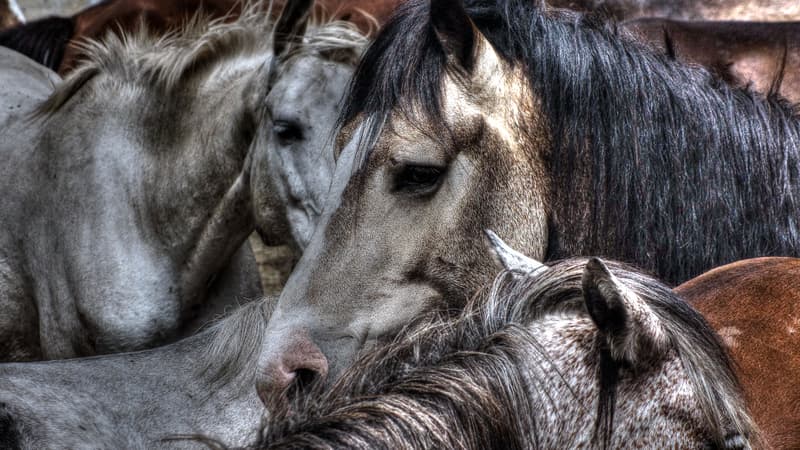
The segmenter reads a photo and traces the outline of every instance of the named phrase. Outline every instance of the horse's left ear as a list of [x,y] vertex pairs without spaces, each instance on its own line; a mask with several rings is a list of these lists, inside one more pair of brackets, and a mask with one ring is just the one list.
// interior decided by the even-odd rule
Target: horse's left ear
[[587,311],[605,339],[614,360],[628,362],[635,366],[664,354],[669,347],[669,341],[659,319],[645,301],[627,287],[611,273],[605,264],[599,258],[592,258],[586,264],[582,277],[582,290]]
[[280,16],[276,23],[273,33],[273,48],[276,57],[280,57],[290,49],[297,39],[305,34],[311,10],[314,0],[287,0],[285,4]]
[[430,7],[430,16],[431,24],[445,52],[465,70],[471,72],[475,62],[475,54],[477,37],[478,32],[464,8],[462,0],[431,0]]

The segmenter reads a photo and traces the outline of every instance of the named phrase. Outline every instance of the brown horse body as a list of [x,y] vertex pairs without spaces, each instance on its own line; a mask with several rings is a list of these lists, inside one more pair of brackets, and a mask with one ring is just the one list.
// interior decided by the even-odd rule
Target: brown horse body
[[751,21],[755,20],[782,21],[796,20],[800,19],[800,4],[794,0],[550,0],[546,2],[556,7],[572,9],[585,12],[602,11],[619,20],[626,20],[644,17],[666,17],[685,20],[734,20]]
[[800,102],[800,22],[784,22],[780,23],[729,21],[689,21],[649,18],[625,22],[624,26],[665,51],[673,52],[676,57],[684,61],[701,65],[718,74],[728,83],[741,86],[751,84],[756,91],[767,94],[772,89],[794,103]]
[[740,378],[748,398],[750,410],[769,444],[774,448],[800,448],[800,283],[800,258],[757,258],[737,262],[714,269],[677,287],[675,291],[689,301],[709,322],[723,339],[738,366]]

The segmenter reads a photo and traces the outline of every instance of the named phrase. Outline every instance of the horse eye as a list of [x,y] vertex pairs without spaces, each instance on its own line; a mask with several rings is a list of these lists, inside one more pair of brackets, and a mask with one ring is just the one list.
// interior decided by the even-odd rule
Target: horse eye
[[394,192],[398,191],[418,195],[424,195],[433,193],[438,186],[444,172],[444,168],[432,166],[410,165],[405,165],[396,175],[394,179]]
[[281,143],[281,144],[286,145],[299,141],[303,139],[303,132],[299,125],[291,121],[275,120],[273,127],[273,132]]

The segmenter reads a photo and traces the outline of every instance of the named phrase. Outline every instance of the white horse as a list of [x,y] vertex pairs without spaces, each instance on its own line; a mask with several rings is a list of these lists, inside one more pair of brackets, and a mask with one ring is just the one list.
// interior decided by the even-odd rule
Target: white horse
[[[255,229],[269,243],[292,241],[302,248],[315,223],[333,166],[329,142],[341,98],[365,39],[350,26],[340,22],[311,27],[299,43],[307,20],[306,4],[287,9],[275,25],[253,10],[232,23],[195,21],[169,37],[151,37],[144,33],[87,44],[89,61],[53,90],[54,75],[32,63],[25,65],[18,55],[3,51],[0,129],[0,150],[5,162],[0,171],[3,193],[0,208],[0,360],[55,359],[147,348],[188,334],[238,298],[253,298],[260,294],[257,275],[246,239]],[[6,61],[13,61],[12,74]]]

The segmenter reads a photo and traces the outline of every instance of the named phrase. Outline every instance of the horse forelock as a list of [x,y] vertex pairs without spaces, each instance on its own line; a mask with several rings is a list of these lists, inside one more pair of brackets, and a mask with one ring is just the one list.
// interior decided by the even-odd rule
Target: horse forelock
[[358,63],[362,53],[368,42],[367,37],[362,34],[355,25],[349,22],[338,20],[329,20],[323,15],[317,14],[313,15],[310,21],[312,28],[308,29],[300,39],[298,45],[291,46],[288,52],[282,56],[278,69],[277,76],[281,75],[280,68],[287,68],[293,59],[310,56],[315,57],[320,57],[324,60],[354,66]]
[[[580,281],[587,259],[577,258],[557,263],[537,275],[520,278],[518,274],[507,273],[499,275],[490,291],[477,295],[460,314],[450,311],[433,313],[406,327],[390,344],[365,353],[328,389],[318,386],[305,395],[291,396],[292,402],[276,399],[263,435],[262,445],[290,442],[323,448],[333,442],[367,448],[373,442],[412,442],[423,448],[433,445],[487,446],[491,441],[482,440],[485,432],[519,432],[502,444],[512,447],[531,448],[538,442],[537,427],[532,421],[530,395],[538,389],[528,380],[523,368],[532,364],[540,365],[543,373],[553,373],[548,355],[525,325],[548,314],[586,314]],[[667,287],[623,265],[610,263],[609,267],[620,280],[652,309],[661,321],[687,374],[694,393],[716,443],[724,448],[725,442],[735,438],[758,443],[758,431],[746,411],[739,386],[727,355],[709,325]],[[598,355],[598,407],[594,440],[601,446],[608,446],[612,439],[618,376],[622,366],[608,355]],[[464,417],[460,406],[487,414],[476,422]],[[530,361],[530,351],[535,351],[541,361]],[[564,373],[544,378],[560,380]]]

